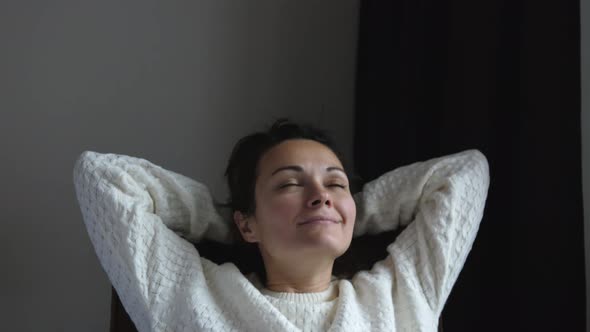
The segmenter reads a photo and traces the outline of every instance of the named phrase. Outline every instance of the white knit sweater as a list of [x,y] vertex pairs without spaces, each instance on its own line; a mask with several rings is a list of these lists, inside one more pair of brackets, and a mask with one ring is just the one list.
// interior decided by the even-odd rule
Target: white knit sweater
[[216,264],[200,256],[192,243],[205,238],[229,244],[232,224],[225,213],[216,209],[208,188],[195,180],[156,165],[144,159],[123,155],[84,151],[74,165],[73,178],[77,197],[90,239],[100,261],[122,302],[139,331],[436,331],[439,316],[475,239],[483,213],[489,185],[489,169],[485,156],[476,149],[461,152],[397,168],[368,183],[354,196],[357,206],[357,217],[354,235],[373,234],[396,229],[400,226],[408,226],[386,249],[388,256],[377,263],[369,270],[356,273],[352,279],[333,280],[327,291],[316,293],[276,293],[265,289],[254,275],[243,276],[233,263]]

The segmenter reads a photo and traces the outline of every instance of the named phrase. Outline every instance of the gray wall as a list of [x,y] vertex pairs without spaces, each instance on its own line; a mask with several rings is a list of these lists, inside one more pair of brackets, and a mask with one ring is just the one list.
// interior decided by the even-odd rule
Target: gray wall
[[582,98],[581,102],[582,108],[581,112],[582,140],[583,196],[584,198],[585,240],[586,278],[586,289],[587,331],[590,331],[590,234],[590,63],[589,59],[590,55],[590,5],[587,0],[580,1],[581,7],[581,92]]
[[0,5],[0,127],[2,151],[2,229],[0,233],[2,329],[8,331],[107,331],[109,321],[110,285],[91,247],[74,194],[72,171],[74,160],[84,150],[119,153],[142,157],[164,167],[184,174],[207,184],[218,199],[224,199],[226,194],[222,174],[231,148],[238,138],[262,127],[278,116],[288,116],[330,129],[350,159],[351,152],[358,0],[290,1],[285,0],[251,1],[58,1],[3,1]]

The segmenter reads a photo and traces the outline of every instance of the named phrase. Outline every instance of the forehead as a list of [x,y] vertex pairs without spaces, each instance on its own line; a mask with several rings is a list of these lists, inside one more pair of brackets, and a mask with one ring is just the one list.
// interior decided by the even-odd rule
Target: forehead
[[310,166],[314,165],[337,166],[343,167],[341,162],[331,149],[320,143],[312,140],[304,139],[291,139],[280,143],[269,150],[263,155],[259,162],[259,169],[261,174],[267,173],[277,167],[288,165],[293,165]]

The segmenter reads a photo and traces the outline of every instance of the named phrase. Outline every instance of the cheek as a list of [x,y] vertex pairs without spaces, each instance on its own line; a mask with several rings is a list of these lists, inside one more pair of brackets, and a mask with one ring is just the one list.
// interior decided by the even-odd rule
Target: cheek
[[345,199],[342,204],[342,210],[345,217],[349,225],[354,225],[354,224],[356,217],[356,205],[351,196],[349,199]]
[[258,212],[257,216],[259,223],[259,244],[264,247],[267,252],[271,252],[277,255],[282,252],[296,240],[296,229],[295,222],[300,210],[293,199],[288,199],[275,197],[262,202],[257,207]]
[[294,196],[278,196],[268,199],[264,205],[264,209],[269,217],[272,217],[278,221],[282,221],[286,219],[290,219],[300,208],[300,201]]

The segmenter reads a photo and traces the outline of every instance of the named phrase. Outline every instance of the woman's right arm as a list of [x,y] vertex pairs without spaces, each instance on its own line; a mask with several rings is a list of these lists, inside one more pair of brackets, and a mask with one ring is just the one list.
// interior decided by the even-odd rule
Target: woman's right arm
[[99,153],[85,150],[76,160],[73,172],[73,178],[76,194],[87,230],[100,262],[129,314],[139,330],[152,330],[154,322],[159,321],[156,316],[170,308],[178,294],[187,291],[182,287],[187,280],[198,283],[191,286],[194,290],[201,282],[204,287],[203,261],[192,243],[205,237],[219,242],[230,243],[229,224],[225,222],[215,209],[209,192],[205,186],[185,176],[162,168],[144,159],[124,155]]

